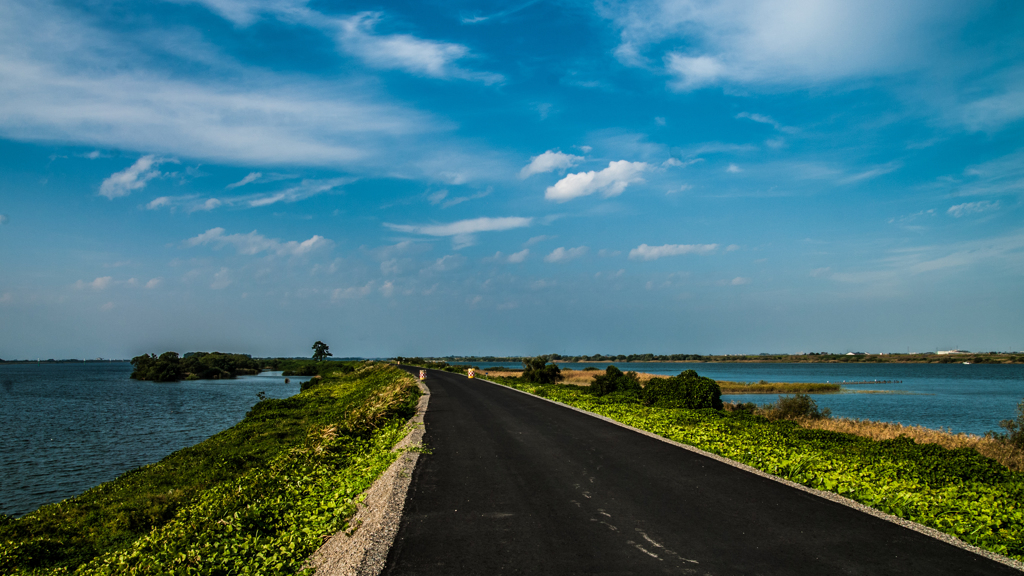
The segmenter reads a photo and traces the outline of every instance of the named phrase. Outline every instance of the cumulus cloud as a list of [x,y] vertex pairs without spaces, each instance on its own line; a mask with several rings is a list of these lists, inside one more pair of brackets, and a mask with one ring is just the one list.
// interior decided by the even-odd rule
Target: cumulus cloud
[[508,256],[507,261],[510,263],[521,263],[525,260],[531,250],[525,249],[518,252],[512,254]]
[[578,246],[580,247],[570,248],[558,247],[545,257],[544,262],[553,263],[565,262],[585,255],[589,250],[587,246]]
[[104,277],[98,277],[90,282],[85,282],[81,280],[76,282],[75,287],[78,289],[90,288],[97,291],[106,289],[113,284],[113,278],[109,275]]
[[734,277],[729,283],[734,286],[741,285],[749,284],[752,280],[750,278],[742,277]]
[[240,254],[247,255],[254,255],[264,252],[274,255],[283,256],[300,256],[332,244],[332,242],[317,234],[302,242],[292,241],[282,242],[276,239],[271,239],[259,234],[255,230],[247,234],[234,234],[226,235],[224,228],[216,227],[185,241],[185,246],[192,247],[211,244],[218,248],[230,245],[235,247]]
[[690,245],[668,244],[660,246],[649,246],[646,244],[642,244],[636,248],[631,250],[629,254],[629,259],[638,260],[649,261],[664,257],[691,254],[696,254],[701,255],[710,253],[714,251],[718,248],[718,244],[696,244]]
[[605,197],[611,197],[621,194],[629,184],[643,181],[641,174],[651,166],[643,162],[631,162],[622,160],[610,162],[608,167],[598,172],[593,171],[570,174],[560,180],[554,185],[546,189],[545,198],[561,203],[580,197],[599,192]]
[[999,208],[999,202],[983,201],[978,201],[951,206],[946,213],[957,218],[972,214],[985,212]]
[[422,272],[427,274],[445,272],[453,270],[462,265],[465,261],[465,257],[455,254],[449,254],[438,259],[430,266],[422,270]]
[[239,181],[226,186],[227,189],[232,189],[247,185],[258,180],[262,177],[262,172],[250,172],[249,174]]
[[336,21],[339,44],[342,50],[359,58],[369,66],[384,69],[397,69],[420,75],[437,78],[457,78],[479,81],[489,84],[501,82],[505,79],[499,74],[473,71],[458,66],[456,62],[471,55],[469,49],[465,45],[423,39],[407,34],[377,35],[373,30],[383,17],[381,12],[364,12]]
[[403,225],[387,223],[383,225],[394,231],[440,237],[459,236],[491,231],[499,231],[529,226],[533,219],[522,217],[501,217],[497,218],[485,217],[462,220],[446,224],[418,225]]
[[163,279],[159,277],[148,280],[150,281],[145,284],[145,288],[149,289],[153,289],[157,287],[162,283]]
[[730,163],[727,168],[726,171],[730,173],[738,173],[742,172],[742,170],[739,166],[734,163]]
[[336,288],[331,293],[331,300],[334,301],[363,297],[369,294],[372,291],[374,284],[373,280],[362,286],[343,288]]
[[568,154],[558,151],[549,150],[540,155],[532,157],[530,163],[522,168],[519,175],[522,180],[534,174],[551,172],[556,170],[563,171],[583,161],[585,157]]
[[169,159],[159,159],[154,155],[147,155],[140,158],[131,166],[106,178],[101,184],[99,194],[110,199],[129,195],[132,191],[144,188],[149,181],[162,174],[154,168],[165,162],[177,162],[177,160]]

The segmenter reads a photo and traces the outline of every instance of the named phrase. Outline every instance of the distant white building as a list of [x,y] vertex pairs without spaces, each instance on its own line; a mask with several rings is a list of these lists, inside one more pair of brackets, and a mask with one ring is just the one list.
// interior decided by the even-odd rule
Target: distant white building
[[938,356],[939,355],[962,354],[967,354],[971,352],[955,349],[953,350],[941,351],[937,351]]

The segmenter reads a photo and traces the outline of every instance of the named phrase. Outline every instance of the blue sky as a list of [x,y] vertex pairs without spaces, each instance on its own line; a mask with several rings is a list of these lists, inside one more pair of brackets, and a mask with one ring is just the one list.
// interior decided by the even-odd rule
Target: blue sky
[[345,3],[292,0],[178,0],[163,2],[66,2],[2,0],[0,15],[0,358],[127,357],[146,352],[214,350],[304,356],[318,339],[342,356],[490,354],[845,352],[1024,349],[1024,5],[1018,2],[693,0]]

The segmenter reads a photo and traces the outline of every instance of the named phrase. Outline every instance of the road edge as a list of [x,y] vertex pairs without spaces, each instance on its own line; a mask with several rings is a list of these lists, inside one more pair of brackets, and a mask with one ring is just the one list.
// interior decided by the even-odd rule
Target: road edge
[[363,494],[365,498],[358,506],[358,510],[348,524],[353,528],[335,533],[306,561],[306,566],[314,568],[316,576],[378,576],[383,570],[390,550],[397,534],[413,472],[418,461],[425,429],[424,417],[429,404],[430,390],[423,381],[416,379],[422,393],[417,404],[415,416],[409,420],[407,425],[413,429],[391,449],[402,453],[389,467]]
[[536,398],[610,423],[720,462],[745,471],[842,505],[914,531],[1018,570],[1024,573],[1024,563],[991,551],[972,545],[933,528],[880,511],[835,493],[814,489],[768,473],[753,467],[695,447],[672,440],[648,431],[631,426],[602,415],[565,404],[508,386],[482,378],[477,377],[472,379],[484,382]]

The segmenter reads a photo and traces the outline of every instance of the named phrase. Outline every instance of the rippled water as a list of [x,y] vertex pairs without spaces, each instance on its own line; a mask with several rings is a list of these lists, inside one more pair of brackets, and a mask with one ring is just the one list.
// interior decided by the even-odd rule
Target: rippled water
[[[751,382],[761,381],[784,382],[901,381],[893,384],[853,385],[845,387],[850,391],[884,391],[897,393],[877,394],[849,393],[813,395],[819,406],[830,408],[835,416],[894,422],[978,434],[1000,430],[999,421],[1016,416],[1016,405],[1024,399],[1024,365],[948,364],[841,364],[819,363],[788,364],[782,363],[616,363],[620,369],[659,374],[675,374],[688,369],[696,370],[700,375],[726,381]],[[722,396],[725,401],[763,404],[775,401],[778,395],[751,394]],[[591,366],[604,370],[609,363],[559,363],[562,368],[580,369]],[[479,367],[514,366],[507,363],[473,363]]]
[[0,364],[0,512],[20,516],[42,505],[71,497],[129,470],[156,461],[177,450],[195,444],[239,422],[258,400],[257,393],[263,390],[270,398],[282,398],[297,394],[300,385],[293,377],[288,385],[279,372],[222,380],[158,383],[129,380],[131,366],[127,363],[87,363],[79,364]]

